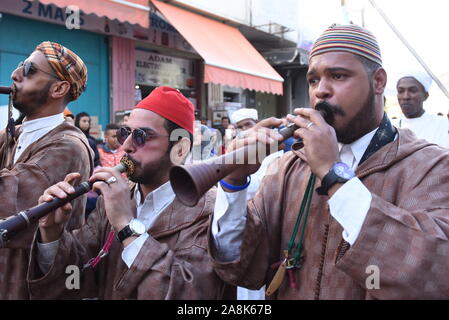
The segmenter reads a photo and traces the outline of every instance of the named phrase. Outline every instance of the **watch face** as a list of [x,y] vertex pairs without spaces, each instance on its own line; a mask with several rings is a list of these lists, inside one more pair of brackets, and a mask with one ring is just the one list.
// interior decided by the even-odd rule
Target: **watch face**
[[337,176],[346,180],[349,180],[355,176],[354,172],[344,163],[340,162],[339,162],[335,164],[333,168],[334,171]]
[[145,229],[145,225],[140,221],[136,219],[134,219],[130,222],[129,226],[133,233],[141,235],[142,234],[146,231]]

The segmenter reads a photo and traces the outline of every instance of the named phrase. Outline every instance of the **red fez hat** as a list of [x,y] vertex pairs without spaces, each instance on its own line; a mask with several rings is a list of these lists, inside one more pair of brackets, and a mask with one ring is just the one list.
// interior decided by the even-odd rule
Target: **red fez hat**
[[156,113],[162,117],[171,121],[193,134],[194,114],[194,105],[178,90],[164,85],[153,90],[148,96],[138,103],[135,107],[152,111]]

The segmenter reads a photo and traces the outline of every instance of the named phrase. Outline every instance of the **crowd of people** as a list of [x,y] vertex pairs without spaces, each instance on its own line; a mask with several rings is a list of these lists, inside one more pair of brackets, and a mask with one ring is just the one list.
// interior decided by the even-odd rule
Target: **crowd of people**
[[[447,119],[427,114],[422,106],[429,92],[429,78],[419,73],[405,73],[397,82],[398,98],[404,117],[391,122],[384,110],[384,93],[387,77],[376,37],[370,31],[355,25],[332,25],[316,40],[310,53],[307,76],[311,108],[298,108],[284,118],[259,119],[257,109],[243,108],[223,118],[220,128],[209,128],[205,117],[195,119],[194,106],[179,90],[164,86],[155,89],[134,107],[125,123],[106,125],[103,144],[99,146],[90,134],[91,117],[85,111],[74,116],[66,105],[80,96],[86,87],[87,68],[76,53],[54,42],[42,42],[13,73],[13,104],[25,117],[14,133],[3,131],[0,137],[0,188],[3,199],[0,215],[4,220],[30,207],[71,195],[77,182],[89,180],[93,191],[67,203],[43,217],[0,249],[0,299],[266,299],[449,299],[449,282],[446,275],[449,265],[449,131]],[[194,165],[246,147],[267,149],[268,144],[277,150],[262,160],[243,162],[203,195],[195,206],[186,206],[175,194],[170,181],[170,171],[174,166],[184,164]],[[67,287],[67,266],[77,266],[82,274],[76,289]],[[126,175],[113,169],[125,154],[133,166]],[[293,136],[286,140],[277,129],[296,124]]]

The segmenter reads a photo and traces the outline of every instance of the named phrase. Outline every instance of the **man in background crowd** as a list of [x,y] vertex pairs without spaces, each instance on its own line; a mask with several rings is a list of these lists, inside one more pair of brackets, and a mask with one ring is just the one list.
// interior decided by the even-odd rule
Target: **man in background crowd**
[[120,163],[121,159],[125,153],[122,148],[117,139],[117,131],[120,127],[115,124],[108,124],[105,130],[105,134],[104,138],[105,142],[102,147],[98,149],[102,166],[107,167],[113,167]]
[[217,128],[219,131],[222,138],[225,134],[225,131],[229,125],[230,124],[230,120],[229,117],[225,117],[227,116],[223,117],[222,117],[221,121],[221,125]]
[[[237,134],[237,139],[246,137],[244,132],[254,127],[258,121],[258,113],[256,109],[250,108],[242,108],[234,112],[231,116],[231,125],[235,126]],[[248,187],[247,196],[247,200],[252,199],[257,192],[262,181],[267,172],[268,166],[274,161],[278,160],[283,155],[283,151],[281,150],[272,154],[271,154],[264,159],[258,171],[251,175],[251,181]],[[265,300],[265,285],[260,290],[251,290],[241,287],[237,287],[237,300]]]
[[424,72],[408,72],[401,75],[397,83],[397,98],[404,116],[392,123],[399,128],[406,128],[411,130],[418,138],[427,140],[429,142],[437,144],[444,147],[449,148],[449,122],[443,117],[427,113],[423,108],[423,104],[429,96],[428,92],[433,80]]
[[258,121],[258,113],[256,109],[250,108],[242,108],[234,112],[231,116],[231,122],[239,132],[241,132],[249,129],[255,126]]

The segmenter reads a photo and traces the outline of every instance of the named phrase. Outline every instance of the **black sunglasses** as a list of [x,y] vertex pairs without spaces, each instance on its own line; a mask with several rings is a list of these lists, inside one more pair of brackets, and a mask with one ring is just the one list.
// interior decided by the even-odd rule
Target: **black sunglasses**
[[149,130],[145,128],[137,128],[133,130],[130,129],[132,128],[126,127],[122,127],[118,129],[117,129],[116,133],[117,135],[117,139],[120,144],[123,145],[125,141],[131,133],[132,135],[132,140],[135,145],[139,147],[141,147],[148,141],[152,139],[154,139],[158,137],[167,137],[170,135],[161,135],[153,133]]
[[29,61],[24,61],[26,62],[21,61],[18,65],[17,68],[23,68],[22,71],[23,76],[26,77],[29,75],[35,74],[38,71],[40,71],[59,80],[60,80],[56,75],[45,71],[37,67],[36,66],[35,64]]

